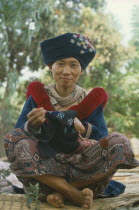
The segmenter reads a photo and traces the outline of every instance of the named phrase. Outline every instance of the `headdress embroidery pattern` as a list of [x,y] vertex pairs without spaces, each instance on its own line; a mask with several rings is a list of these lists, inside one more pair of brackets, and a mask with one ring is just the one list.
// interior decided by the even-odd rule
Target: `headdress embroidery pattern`
[[83,48],[80,50],[80,54],[84,54],[85,52],[86,49],[87,51],[87,48],[90,53],[94,51],[94,49],[91,44],[91,41],[89,40],[90,39],[80,34],[78,34],[74,33],[73,36],[73,38],[69,41],[73,44],[77,44],[76,45]]

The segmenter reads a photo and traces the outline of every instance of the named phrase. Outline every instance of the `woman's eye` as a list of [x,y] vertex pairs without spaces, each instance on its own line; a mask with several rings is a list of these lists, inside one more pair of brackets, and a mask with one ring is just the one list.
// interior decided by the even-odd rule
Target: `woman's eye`
[[74,68],[77,66],[74,64],[72,64],[71,67]]
[[58,63],[59,66],[63,66],[65,64],[61,63]]

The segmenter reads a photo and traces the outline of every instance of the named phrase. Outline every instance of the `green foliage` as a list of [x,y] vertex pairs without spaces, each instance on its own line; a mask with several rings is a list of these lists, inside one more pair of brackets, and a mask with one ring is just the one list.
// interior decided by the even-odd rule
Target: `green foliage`
[[110,100],[108,103],[105,111],[106,111],[107,120],[109,128],[113,131],[115,131],[115,130],[120,132],[125,133],[131,136],[132,135],[139,136],[138,126],[139,120],[138,122],[139,116],[138,118],[139,112],[139,90],[138,85],[139,75],[135,74],[135,76],[133,73],[129,75],[129,73],[127,74],[122,76],[118,78],[120,79],[116,82],[119,84],[112,88],[112,94]]
[[[91,64],[89,70],[89,74],[84,76],[82,85],[87,89],[90,89],[90,87],[100,86],[105,88],[109,96],[109,100],[105,110],[105,114],[107,121],[108,126],[110,131],[116,131],[124,133],[128,135],[134,135],[139,136],[139,132],[137,128],[138,124],[139,96],[138,79],[139,75],[138,70],[136,71],[134,70],[135,66],[133,64],[135,58],[137,58],[137,52],[134,46],[125,47],[121,45],[121,36],[117,29],[115,24],[111,17],[105,16],[99,12],[95,15],[91,12],[90,8],[84,8],[82,11],[82,23],[80,29],[85,27],[86,24],[87,28],[85,32],[92,40],[97,51],[96,57]],[[89,20],[92,20],[92,24],[89,23]],[[91,33],[93,28],[93,34]],[[136,60],[136,65],[138,59]]]
[[133,7],[132,14],[131,24],[132,28],[132,39],[130,40],[130,44],[133,48],[134,47],[136,53],[135,53],[133,58],[131,62],[130,60],[129,66],[129,70],[134,71],[132,72],[138,73],[139,65],[139,35],[138,37],[139,31],[139,15],[138,11],[139,9],[139,5],[137,5]]
[[26,193],[27,201],[27,207],[30,209],[36,210],[40,210],[40,203],[41,205],[39,198],[40,195],[39,190],[39,183],[35,184],[37,185],[32,185],[30,182],[30,185],[27,189]]
[[4,186],[2,185],[1,184],[3,181],[6,181],[8,185],[11,185],[12,183],[6,179],[11,173],[11,170],[10,169],[6,169],[5,171],[5,169],[1,169],[0,172],[0,189],[1,188]]
[[137,5],[133,7],[132,14],[132,18],[131,22],[132,26],[133,38],[135,39],[135,43],[137,40],[139,43],[139,35],[138,37],[139,33],[139,14],[138,13],[139,9],[139,5]]

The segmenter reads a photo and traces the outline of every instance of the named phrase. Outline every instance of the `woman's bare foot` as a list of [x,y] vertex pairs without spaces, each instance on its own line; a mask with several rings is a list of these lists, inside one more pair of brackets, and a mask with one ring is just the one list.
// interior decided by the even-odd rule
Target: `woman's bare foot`
[[68,200],[72,202],[72,203],[77,205],[85,209],[89,209],[92,205],[93,198],[93,194],[92,190],[88,189],[90,188],[85,188],[84,190],[80,191],[77,189],[73,188],[70,190],[66,190],[68,191],[64,193],[66,194],[64,194],[67,199]]
[[47,202],[53,206],[59,208],[63,208],[64,206],[64,198],[62,194],[56,192],[52,194],[47,196]]
[[[51,195],[47,196],[47,200],[49,204],[53,205],[55,207],[63,207],[64,205],[64,198],[81,207],[88,209],[91,207],[93,198],[93,193],[90,189],[86,188],[85,189],[81,191],[75,188],[77,187],[74,187],[79,185],[79,183],[74,183],[74,186],[73,186],[67,182],[64,178],[58,176],[50,175],[44,175],[40,176],[35,176],[34,178],[38,181],[46,185],[47,185],[59,193],[55,193]],[[84,183],[83,184],[84,186]],[[86,185],[87,187],[87,184]]]
[[[73,198],[69,199],[69,200],[74,201],[72,202],[80,206],[80,204],[83,209],[90,209],[92,205],[93,199],[93,194],[92,190],[88,189],[90,188],[86,188],[83,190],[78,192],[80,192],[79,195],[81,192],[81,196],[77,197],[78,201],[77,201],[75,197],[69,196]],[[59,208],[63,208],[64,206],[64,196],[60,193],[56,192],[52,194],[47,196],[47,202],[53,206]],[[77,195],[73,195],[75,196]],[[80,197],[80,199],[78,198]]]
[[85,209],[87,209],[91,208],[93,201],[93,191],[88,188],[84,188],[86,189],[82,190],[83,195],[85,196],[84,199],[84,203],[82,207]]

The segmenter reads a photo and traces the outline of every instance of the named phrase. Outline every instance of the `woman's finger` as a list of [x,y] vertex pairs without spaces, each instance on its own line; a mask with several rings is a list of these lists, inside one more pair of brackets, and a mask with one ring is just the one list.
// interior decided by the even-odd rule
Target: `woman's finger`
[[33,116],[39,113],[46,113],[46,110],[43,108],[35,108],[30,112],[29,112],[27,116],[28,118]]
[[37,127],[41,126],[41,124],[45,122],[46,118],[45,117],[46,110],[43,109],[45,108],[36,108],[34,109],[29,113],[27,117],[28,117],[28,120],[34,128],[39,128]]
[[85,128],[81,122],[78,118],[75,118],[74,121],[74,125],[76,130],[80,133],[84,134],[85,132]]
[[45,121],[46,120],[45,117],[41,117],[43,116],[36,118],[33,120],[34,119],[29,119],[29,121],[34,128],[37,128],[41,126]]
[[45,115],[46,111],[44,110],[38,110],[36,111],[32,112],[34,113],[29,113],[27,117],[29,118],[27,119],[31,119],[34,120],[39,117],[44,116],[45,118]]

